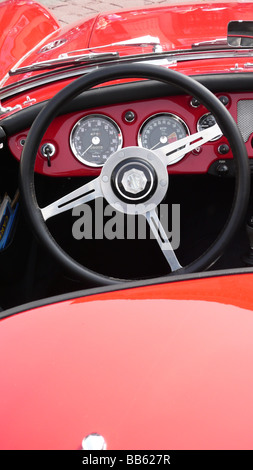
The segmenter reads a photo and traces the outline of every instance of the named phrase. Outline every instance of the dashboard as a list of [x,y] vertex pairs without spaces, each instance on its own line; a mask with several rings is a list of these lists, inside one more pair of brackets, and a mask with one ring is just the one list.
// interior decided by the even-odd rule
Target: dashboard
[[[99,174],[104,163],[114,152],[124,147],[138,146],[154,150],[211,126],[216,122],[214,116],[200,103],[194,98],[184,95],[178,95],[123,103],[124,95],[121,103],[92,108],[58,116],[48,128],[40,145],[35,167],[36,172],[50,176],[95,176]],[[184,155],[167,167],[170,174],[212,173],[217,174],[227,174],[231,173],[230,163],[233,157],[226,138],[221,133],[219,137],[211,141],[191,152],[187,152],[186,146]],[[249,157],[253,158],[253,93],[249,92],[241,93],[220,93],[216,95],[231,114],[237,123],[246,145]],[[19,160],[29,129],[25,129],[9,137],[8,144],[13,155]]]

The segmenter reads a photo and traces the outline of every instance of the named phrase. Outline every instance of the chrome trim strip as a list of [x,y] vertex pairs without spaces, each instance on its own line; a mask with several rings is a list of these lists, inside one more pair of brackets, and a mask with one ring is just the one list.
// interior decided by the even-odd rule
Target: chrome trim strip
[[0,100],[6,99],[14,96],[18,94],[59,80],[63,80],[88,73],[104,65],[114,65],[118,63],[137,62],[144,62],[161,63],[161,60],[166,61],[168,65],[176,65],[177,62],[194,60],[217,59],[245,57],[253,57],[253,52],[248,50],[238,51],[219,51],[204,53],[194,52],[190,50],[185,51],[159,53],[154,58],[154,53],[120,57],[119,59],[114,60],[103,63],[95,64],[91,67],[87,67],[87,64],[74,69],[68,67],[67,70],[53,70],[28,79],[21,80],[17,83],[3,87],[0,91]]
[[[51,73],[43,74],[43,77],[39,76],[39,78],[35,77],[31,79],[20,81],[17,85],[17,83],[6,87],[2,89],[2,92],[0,92],[0,100],[6,99],[14,96],[29,90],[58,81],[60,81],[77,76],[86,74],[83,70],[75,70],[71,70],[63,73],[63,72],[55,74]],[[90,69],[89,68],[89,72],[96,69],[98,67],[94,67]]]
[[[90,66],[87,67],[87,64],[81,64],[79,68],[68,67],[64,69],[58,70],[53,70],[27,79],[21,80],[17,83],[8,85],[0,90],[0,100],[6,99],[29,90],[43,86],[59,80],[60,81],[89,73],[105,65],[114,65],[118,63],[145,61],[150,58],[157,62],[161,62],[161,57],[156,57],[152,54],[148,54],[144,56],[141,54],[139,55],[122,57],[118,59],[108,60],[108,61]],[[166,57],[163,57],[163,60],[166,60]],[[167,65],[170,63],[166,61]],[[174,61],[173,64],[177,65]],[[161,53],[160,56],[164,56]]]
[[71,65],[75,65],[77,63],[89,64],[90,63],[97,63],[103,61],[107,59],[116,58],[120,56],[116,51],[111,53],[95,53],[83,54],[72,57],[67,55],[63,58],[64,54],[60,57],[51,60],[38,62],[33,64],[15,69],[11,69],[9,72],[10,76],[22,74],[40,70],[42,70]]
[[192,45],[192,49],[200,49],[207,48],[220,47],[225,48],[223,47],[228,47],[227,37],[223,37],[225,38],[221,38],[212,40],[208,40],[200,42],[193,43]]

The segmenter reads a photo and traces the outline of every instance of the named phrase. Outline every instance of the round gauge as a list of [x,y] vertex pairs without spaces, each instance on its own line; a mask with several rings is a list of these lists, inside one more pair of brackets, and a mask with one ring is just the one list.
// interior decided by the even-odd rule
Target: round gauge
[[[207,114],[202,115],[199,120],[197,124],[197,130],[200,131],[204,130],[216,124],[216,120],[214,116],[210,113],[205,113]],[[222,132],[220,135],[212,139],[209,140],[213,141],[217,140],[222,136]]]
[[110,118],[106,116],[97,114],[93,114],[84,117],[77,122],[71,131],[70,140],[70,146],[76,158],[81,162],[90,166],[97,167],[103,166],[104,164],[111,155],[122,147],[122,135],[119,126]]
[[[190,134],[187,126],[183,120],[177,116],[169,113],[161,113],[152,116],[145,121],[141,127],[139,131],[138,138],[138,145],[151,150],[155,150],[185,137]],[[170,164],[175,163],[180,160],[185,156],[183,155],[177,159],[173,160]],[[187,152],[187,146],[186,148],[186,154]]]

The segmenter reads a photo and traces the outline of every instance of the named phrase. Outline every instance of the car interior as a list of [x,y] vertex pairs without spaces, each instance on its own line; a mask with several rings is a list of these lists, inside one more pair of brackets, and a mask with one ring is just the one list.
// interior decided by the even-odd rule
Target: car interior
[[[101,170],[101,161],[90,161],[87,150],[80,147],[79,127],[85,128],[90,119],[91,126],[99,125],[93,121],[100,119],[107,132],[108,124],[114,139],[111,151],[126,147],[137,146],[149,148],[156,146],[157,127],[169,130],[172,141],[212,126],[213,114],[195,97],[183,92],[173,85],[148,80],[104,87],[103,94],[95,89],[85,91],[65,106],[49,126],[40,144],[35,166],[35,189],[39,206],[43,207],[97,177]],[[20,184],[20,159],[32,123],[46,103],[40,103],[2,119],[0,129],[0,192],[2,199],[7,193],[16,212],[7,244],[0,250],[1,308],[6,309],[29,302],[70,292],[97,287],[88,279],[75,279],[73,274],[64,269],[34,235],[19,192]],[[186,266],[205,252],[218,236],[229,216],[236,188],[236,168],[230,143],[222,133],[219,137],[190,152],[186,152],[183,158],[168,166],[169,184],[167,193],[161,204],[168,209],[163,221],[171,234],[173,229],[173,205],[180,208],[180,241],[176,254],[182,266]],[[171,271],[155,239],[146,231],[147,236],[138,239],[138,225],[141,217],[135,225],[135,236],[127,240],[128,216],[124,215],[124,228],[118,237],[116,211],[106,212],[106,202],[102,200],[104,227],[108,222],[115,237],[95,237],[95,201],[90,202],[93,238],[73,237],[73,225],[78,219],[81,233],[85,232],[83,219],[71,210],[59,214],[47,221],[47,226],[56,242],[75,260],[93,271],[124,281],[135,281],[151,279],[171,280],[177,273]],[[244,141],[249,159],[253,157],[253,142],[249,138],[253,131],[253,88],[248,75],[214,76],[196,77],[196,80],[212,91],[236,121]],[[251,192],[247,211],[235,235],[226,247],[222,255],[206,271],[228,272],[234,269],[252,267],[253,229],[252,193]],[[43,151],[49,143],[54,154]]]

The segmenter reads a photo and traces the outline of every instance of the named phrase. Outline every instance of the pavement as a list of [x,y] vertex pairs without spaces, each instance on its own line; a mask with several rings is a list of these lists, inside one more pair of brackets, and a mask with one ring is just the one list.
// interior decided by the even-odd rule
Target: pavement
[[[40,3],[46,6],[50,10],[61,25],[69,24],[81,20],[82,18],[92,16],[102,12],[115,11],[125,8],[129,9],[143,7],[144,7],[174,3],[179,4],[191,3],[191,0],[124,0],[60,0],[36,0]],[[197,0],[197,3],[221,3],[222,0]],[[239,3],[252,0],[237,0]],[[6,0],[0,0],[1,2]]]
[[[131,9],[142,7],[146,7],[158,5],[163,5],[172,3],[175,4],[184,4],[191,3],[191,0],[117,0],[64,0],[36,0],[50,10],[61,25],[71,24],[72,23],[81,20],[82,18],[96,15],[101,12],[116,11],[120,10],[124,8]],[[201,4],[214,3],[221,3],[223,0],[193,0],[196,2]],[[248,2],[253,0],[237,0],[238,3]],[[5,1],[7,0],[0,0],[0,3]]]
[[[85,1],[81,0],[37,0],[42,4],[46,6],[53,14],[59,22],[60,24],[64,25],[72,23],[88,16],[92,16],[103,12],[120,10],[124,8],[130,9],[139,7],[156,5],[157,4],[161,5],[171,3],[167,0],[97,0],[92,1],[90,0]],[[177,0],[177,3],[182,3],[182,0]]]

